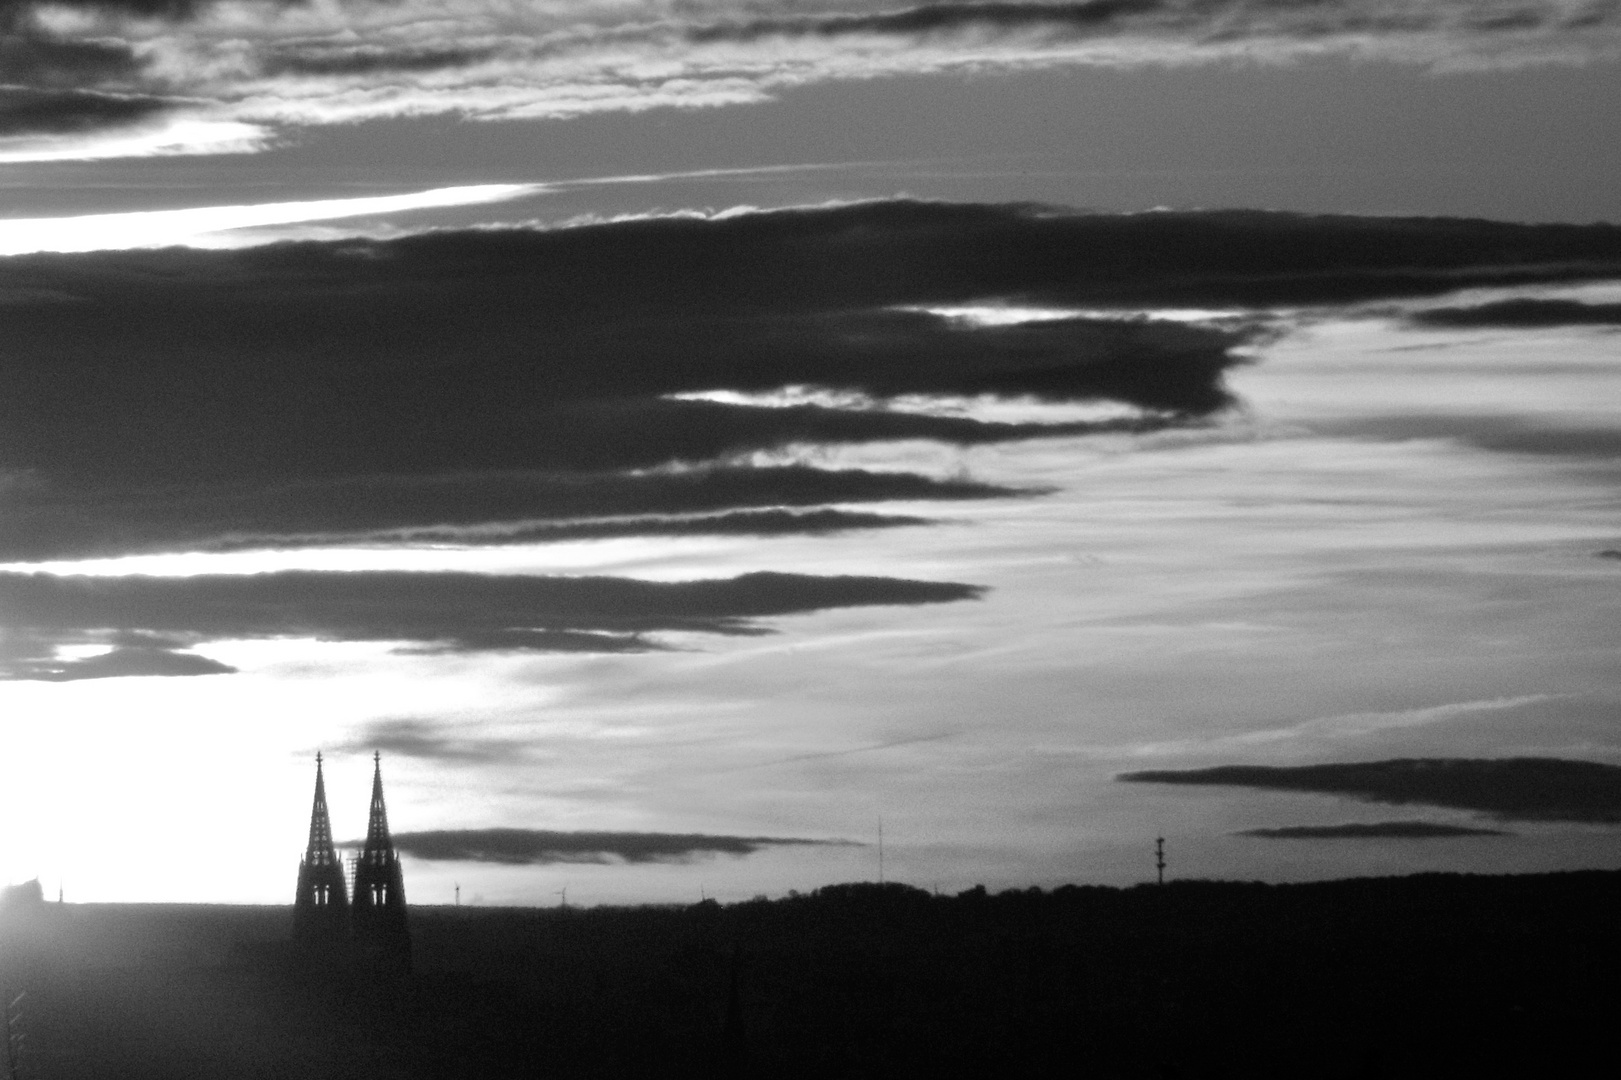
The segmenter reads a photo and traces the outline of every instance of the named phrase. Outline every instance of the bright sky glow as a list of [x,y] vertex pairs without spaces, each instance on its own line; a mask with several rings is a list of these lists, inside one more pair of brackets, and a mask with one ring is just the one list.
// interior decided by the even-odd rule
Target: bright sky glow
[[[209,247],[232,246],[240,241],[232,235],[234,231],[270,226],[490,203],[520,198],[542,190],[539,185],[497,184],[440,188],[400,195],[190,208],[173,210],[88,215],[64,218],[0,219],[0,256],[40,252],[77,252],[177,245]],[[246,242],[263,242],[263,238],[249,238]]]
[[194,118],[178,118],[162,125],[84,135],[0,136],[0,165],[13,164],[187,155],[252,153],[261,149],[269,139],[269,132],[260,125],[233,120]]
[[[208,644],[203,651],[244,669],[226,677],[0,684],[8,742],[31,767],[9,772],[0,810],[10,817],[50,805],[49,833],[6,849],[0,876],[66,880],[71,899],[159,899],[164,881],[103,855],[104,814],[61,794],[92,781],[120,800],[122,828],[159,832],[182,808],[149,793],[184,790],[187,807],[258,800],[252,843],[296,857],[308,808],[309,755],[325,747],[336,829],[347,837],[363,829],[366,731],[387,720],[447,723],[470,750],[509,738],[528,748],[506,762],[443,767],[384,752],[395,828],[490,824],[776,832],[862,839],[882,812],[892,873],[952,889],[1029,880],[1138,880],[1143,829],[1172,837],[1187,872],[1286,878],[1308,871],[1275,847],[1221,835],[1274,821],[1278,798],[1193,791],[1168,797],[1107,778],[1143,762],[1205,765],[1240,756],[1279,762],[1456,752],[1461,738],[1477,754],[1593,754],[1577,718],[1621,697],[1604,643],[1613,637],[1612,570],[1591,554],[1617,541],[1601,482],[1552,459],[1471,449],[1451,433],[1399,441],[1312,430],[1404,413],[1454,413],[1457,386],[1485,378],[1497,403],[1551,425],[1621,393],[1608,336],[1546,330],[1480,350],[1466,333],[1413,368],[1383,359],[1439,336],[1366,319],[1313,325],[1270,346],[1234,379],[1249,411],[1216,431],[1114,440],[1054,440],[944,452],[933,464],[992,480],[1058,485],[1052,497],[950,507],[960,525],[898,536],[562,546],[483,552],[345,552],[354,565],[598,570],[677,578],[788,568],[809,572],[880,572],[902,560],[915,575],[991,584],[987,599],[941,612],[835,612],[787,620],[769,637],[692,641],[689,651],[626,657],[393,655],[385,646],[292,641]],[[487,902],[536,900],[566,883],[579,902],[750,896],[865,875],[865,849],[831,848],[679,866],[562,866],[531,870],[411,863],[412,897],[447,895],[454,880]],[[1448,844],[1426,849],[1429,866],[1484,870],[1543,864],[1539,836],[1567,843],[1552,827],[1526,833],[1511,851]],[[282,902],[289,872],[271,859],[247,878],[213,882],[209,898]],[[169,573],[272,565],[247,554],[75,568]],[[191,816],[191,842],[205,850],[243,839],[231,815]],[[1341,854],[1344,873],[1385,866],[1372,851]],[[1304,797],[1289,804],[1308,819],[1337,813]],[[843,464],[895,462],[874,448],[848,454]],[[1371,364],[1379,377],[1350,384],[1343,372]],[[77,747],[100,743],[92,776]]]

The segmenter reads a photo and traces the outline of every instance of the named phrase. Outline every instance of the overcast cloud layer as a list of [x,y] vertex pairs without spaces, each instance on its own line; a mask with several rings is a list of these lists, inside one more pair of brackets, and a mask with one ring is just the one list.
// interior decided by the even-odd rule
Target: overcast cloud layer
[[762,100],[783,89],[817,81],[952,70],[1012,70],[1067,64],[1165,64],[1254,57],[1277,59],[1329,53],[1458,66],[1588,60],[1617,54],[1617,10],[1604,0],[1526,0],[1498,5],[1449,0],[1347,0],[1306,4],[1252,0],[1094,0],[1078,3],[945,3],[910,6],[867,2],[775,4],[717,0],[675,5],[660,2],[502,3],[468,0],[450,9],[423,1],[322,3],[184,0],[9,0],[0,13],[0,65],[8,85],[0,93],[0,160],[244,151],[266,146],[286,127],[442,112],[487,119],[554,117],[665,106],[712,107]]

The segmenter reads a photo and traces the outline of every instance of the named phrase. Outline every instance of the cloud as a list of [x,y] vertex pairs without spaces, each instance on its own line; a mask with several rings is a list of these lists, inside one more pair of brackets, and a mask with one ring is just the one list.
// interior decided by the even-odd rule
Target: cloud
[[133,124],[174,108],[176,104],[162,98],[146,97],[126,97],[72,90],[38,90],[0,87],[0,137],[24,134],[59,134],[97,128]]
[[[155,112],[147,123],[124,122],[71,133],[39,132],[0,136],[0,165],[30,162],[98,160],[129,157],[169,156],[187,154],[248,154],[262,148],[271,138],[271,131],[263,125],[206,118],[195,108]],[[105,239],[92,247],[111,246]]]
[[364,75],[382,72],[423,72],[462,67],[490,58],[496,51],[492,48],[438,48],[428,47],[390,48],[375,46],[318,46],[302,45],[270,53],[260,63],[265,74],[325,75]]
[[548,543],[626,537],[827,535],[857,530],[930,525],[938,522],[914,516],[865,513],[823,508],[812,511],[763,510],[684,518],[640,518],[559,523],[486,525],[470,527],[419,527],[399,531],[352,534],[239,535],[217,539],[209,549],[220,551],[290,547],[398,543],[473,546]]
[[[675,217],[557,230],[445,232],[394,241],[297,244],[241,252],[113,252],[70,265],[45,259],[14,260],[0,270],[6,285],[64,288],[82,299],[75,319],[57,309],[18,307],[7,321],[4,340],[25,352],[55,341],[65,364],[84,364],[107,349],[135,350],[153,377],[190,383],[187,399],[204,395],[226,410],[248,388],[264,395],[297,392],[297,405],[322,411],[354,400],[355,380],[370,378],[372,398],[389,397],[418,431],[424,422],[485,414],[485,440],[498,446],[521,410],[525,443],[551,455],[552,463],[581,467],[579,443],[529,422],[537,409],[592,402],[598,422],[643,422],[655,408],[696,415],[701,403],[656,404],[662,394],[715,389],[775,389],[789,382],[866,390],[878,396],[907,393],[1038,393],[1053,398],[1110,399],[1170,412],[1206,413],[1229,402],[1219,383],[1242,336],[1199,326],[1083,318],[989,328],[899,308],[1029,293],[1060,300],[1120,293],[1180,275],[1120,265],[1134,260],[1107,220],[1021,209],[891,202],[704,219]],[[1178,228],[1124,227],[1174,259],[1190,244]],[[164,320],[153,318],[160,307],[196,332],[195,344],[177,353],[162,343]],[[203,355],[288,366],[284,379],[203,365]],[[1197,248],[1231,239],[1209,234],[1196,217]],[[231,427],[255,435],[249,416],[231,415]],[[536,377],[532,357],[548,357],[545,380]],[[311,416],[306,435],[319,438],[321,420]]]
[[1184,739],[1138,746],[1138,753],[1157,754],[1213,753],[1224,749],[1238,752],[1261,745],[1306,739],[1337,739],[1363,737],[1375,733],[1426,726],[1484,713],[1513,710],[1558,699],[1564,695],[1542,693],[1490,699],[1478,699],[1387,711],[1347,713],[1316,717],[1282,727],[1261,729],[1228,736]]
[[[697,481],[668,479],[671,465],[715,469],[763,451],[907,439],[963,445],[1058,436],[1141,433],[1206,424],[1233,402],[1225,382],[1256,330],[1140,318],[1142,308],[1248,308],[1442,294],[1467,285],[1621,277],[1621,228],[1229,212],[1097,216],[1029,206],[957,205],[897,200],[770,212],[643,219],[557,229],[476,230],[215,251],[176,249],[23,256],[1,261],[0,380],[0,549],[17,558],[312,542],[414,530],[435,538],[466,528],[510,535],[567,518],[817,506],[805,493],[820,484],[824,502],[980,497],[1009,492],[911,479],[708,471]],[[1004,423],[900,407],[898,399],[971,398],[982,395],[1112,407],[1114,419],[1062,424]],[[1038,307],[1057,314],[1035,322],[971,321],[944,313],[987,303]],[[829,392],[779,409],[756,400],[792,386]],[[460,189],[418,196],[472,197]]]
[[367,475],[295,484],[194,485],[165,491],[67,492],[20,475],[0,487],[0,558],[27,561],[169,551],[211,551],[382,543],[490,545],[629,536],[817,534],[851,529],[923,524],[923,519],[826,509],[797,512],[788,509],[822,504],[894,501],[955,501],[1037,495],[1042,489],[1014,488],[966,479],[935,479],[914,473],[788,466],[722,466],[628,474],[499,472],[408,476]]
[[1115,779],[1126,782],[1232,786],[1346,796],[1370,802],[1430,805],[1481,812],[1504,820],[1621,823],[1621,767],[1593,762],[1543,758],[1474,759],[1443,758],[1439,759],[1399,759],[1374,762],[1296,766],[1237,765],[1185,770],[1153,770],[1119,774]]
[[[8,629],[0,633],[0,679],[60,682],[135,676],[184,676],[234,673],[238,669],[188,650],[190,642],[141,632],[90,630],[72,636],[72,642],[56,641],[53,635]],[[57,646],[64,643],[88,645],[101,651],[65,655]]]
[[919,37],[971,30],[981,32],[1036,30],[1095,33],[1132,16],[1164,12],[1171,6],[1159,0],[1093,0],[1081,3],[939,3],[868,14],[831,13],[812,15],[747,19],[692,27],[685,35],[693,42],[737,41],[752,42],[763,38],[881,36]]
[[1126,34],[1178,43],[1188,49],[1238,41],[1266,43],[1282,52],[1290,41],[1325,43],[1337,37],[1361,36],[1365,42],[1442,33],[1457,41],[1515,33],[1584,30],[1605,25],[1615,18],[1609,6],[1588,5],[1577,15],[1568,3],[1524,3],[1511,10],[1483,10],[1468,3],[1425,0],[1404,3],[1385,0],[1318,0],[1306,3],[1249,3],[1242,0],[1092,0],[1076,3],[943,2],[870,13],[833,12],[736,18],[689,29],[686,37],[696,42],[753,42],[765,38],[841,38],[874,36],[932,40],[953,36],[989,37],[1037,33],[1061,42]]
[[1320,826],[1290,826],[1245,830],[1235,835],[1272,839],[1387,839],[1410,840],[1440,839],[1475,836],[1505,836],[1514,834],[1499,830],[1422,821],[1387,821],[1371,823],[1350,823]]
[[[685,863],[718,855],[741,857],[771,846],[848,846],[852,841],[774,837],[640,832],[566,832],[511,828],[481,829],[421,831],[392,834],[394,843],[402,855],[432,861],[467,861],[514,865],[633,863]],[[341,846],[360,847],[357,840]]]
[[1313,423],[1317,432],[1394,440],[1421,439],[1451,439],[1480,449],[1498,452],[1569,458],[1580,461],[1610,462],[1621,460],[1621,425],[1608,426],[1549,423],[1530,416],[1494,414],[1459,414],[1450,415],[1409,415],[1360,417],[1353,420]]
[[440,764],[490,764],[521,759],[532,744],[525,740],[469,736],[448,726],[417,718],[390,718],[369,723],[358,737],[334,748],[356,752],[382,751],[394,755],[431,760]]
[[[112,635],[172,635],[189,644],[208,640],[307,636],[328,641],[399,641],[424,650],[637,651],[660,647],[645,634],[679,631],[734,635],[768,633],[760,619],[843,607],[945,603],[976,598],[984,591],[972,585],[878,577],[817,576],[761,572],[730,578],[667,583],[604,577],[556,577],[435,572],[288,572],[251,575],[74,577],[0,572],[0,605],[8,627],[24,638],[54,647],[102,642]],[[40,665],[27,657],[0,658],[0,678],[40,678]],[[113,675],[120,664],[140,661],[185,667],[185,661],[146,652],[101,663]],[[142,674],[194,674],[198,670],[162,670]]]
[[[212,119],[281,127],[438,113],[489,119],[525,119],[663,107],[703,107],[764,100],[786,88],[817,82],[962,70],[1008,70],[1077,65],[1138,66],[1337,54],[1443,67],[1590,61],[1621,53],[1614,4],[1524,0],[1510,8],[1483,7],[1468,0],[1320,0],[1310,3],[1256,3],[1251,0],[1092,0],[1078,3],[952,2],[883,8],[869,3],[806,6],[779,0],[705,0],[674,6],[649,0],[589,0],[568,4],[466,0],[450,13],[426,0],[300,5],[296,19],[276,10],[293,4],[216,4],[201,0],[73,0],[57,4],[10,3],[0,13],[0,30],[38,34],[47,21],[73,46],[115,40],[143,58],[137,72],[123,74],[125,91],[177,93],[207,103]],[[111,89],[114,79],[85,67],[79,89]]]
[[1588,325],[1621,325],[1621,304],[1597,304],[1565,299],[1514,298],[1469,306],[1440,307],[1417,311],[1410,316],[1410,321],[1424,326],[1467,327],[1535,328]]
[[[126,79],[137,71],[140,65],[132,49],[124,43],[99,40],[64,41],[35,30],[6,32],[5,17],[0,15],[0,72],[4,72],[12,93],[44,92],[52,89],[89,98],[101,96],[81,87]],[[114,116],[110,122],[122,122],[123,118]]]
[[[1031,209],[894,202],[701,219],[669,218],[569,228],[434,233],[401,240],[290,244],[236,251],[161,250],[25,256],[0,263],[0,346],[10,361],[0,375],[0,471],[9,477],[0,547],[43,555],[172,544],[216,546],[234,535],[267,537],[475,525],[517,526],[563,516],[548,502],[574,482],[511,478],[584,475],[579,484],[624,494],[635,484],[602,478],[674,464],[713,466],[790,446],[923,439],[962,445],[1053,436],[1142,433],[1197,424],[1232,401],[1222,382],[1245,333],[1131,318],[1056,318],[1033,324],[974,326],[919,307],[1031,295],[1061,300],[1119,289],[1126,255],[1107,220]],[[1121,404],[1124,416],[1081,423],[1006,423],[888,408],[891,397],[987,394]],[[794,384],[859,393],[864,405],[767,408],[740,401],[676,400],[683,393],[769,393]],[[862,482],[893,497],[984,497],[991,489],[894,478]],[[663,482],[675,505],[602,508],[612,514],[811,504],[800,497],[705,507],[672,497],[686,483]],[[829,499],[864,497],[845,476],[825,481]]]
[[46,7],[100,14],[130,16],[149,19],[180,20],[188,18],[219,0],[7,0],[1,10],[8,15],[31,13]]

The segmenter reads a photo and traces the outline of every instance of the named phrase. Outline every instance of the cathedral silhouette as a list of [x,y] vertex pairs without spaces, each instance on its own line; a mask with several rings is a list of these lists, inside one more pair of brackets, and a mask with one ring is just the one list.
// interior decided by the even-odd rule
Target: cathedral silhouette
[[333,843],[324,782],[322,757],[319,753],[307,849],[300,863],[293,915],[293,935],[295,943],[328,955],[348,954],[377,966],[409,971],[411,963],[411,947],[401,864],[390,835],[381,779],[380,754],[374,754],[374,773],[367,833],[361,853],[352,862],[352,899],[345,872]]

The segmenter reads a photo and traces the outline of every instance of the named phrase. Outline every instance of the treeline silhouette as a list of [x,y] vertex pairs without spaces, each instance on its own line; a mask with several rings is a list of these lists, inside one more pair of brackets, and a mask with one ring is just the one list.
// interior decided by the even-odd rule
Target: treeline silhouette
[[1068,1075],[1094,1077],[1366,1077],[1575,1075],[1593,1059],[1614,1067],[1613,1023],[1621,1008],[1621,872],[1500,877],[1436,875],[1281,886],[1193,881],[1123,889],[1082,887],[938,896],[905,885],[845,884],[783,899],[678,907],[507,909],[417,907],[411,912],[417,971],[408,977],[304,957],[286,945],[289,908],[43,906],[7,916],[0,935],[0,979],[13,995],[26,988],[27,1079],[229,1077],[831,1077]]

